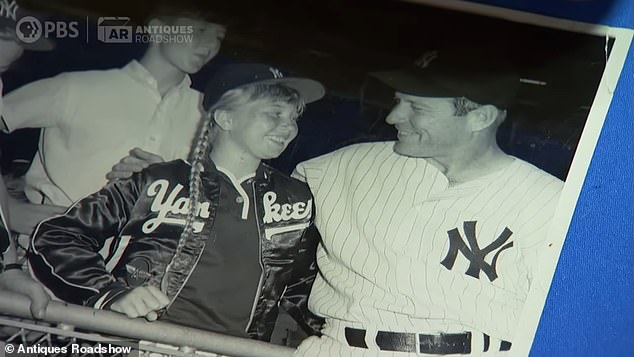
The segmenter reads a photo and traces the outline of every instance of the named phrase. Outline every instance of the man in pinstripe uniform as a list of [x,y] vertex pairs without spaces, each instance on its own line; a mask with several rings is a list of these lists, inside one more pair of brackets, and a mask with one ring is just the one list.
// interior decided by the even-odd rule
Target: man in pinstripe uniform
[[396,104],[386,120],[398,130],[398,141],[354,145],[299,164],[294,174],[308,183],[315,197],[317,226],[324,239],[316,255],[320,273],[313,287],[309,303],[312,311],[326,318],[322,337],[309,337],[297,350],[298,356],[365,356],[512,355],[512,344],[519,319],[563,184],[559,179],[520,159],[504,153],[496,144],[496,132],[519,85],[519,76],[499,58],[479,59],[476,52],[435,52],[427,52],[412,68],[375,74],[377,78],[395,89]]

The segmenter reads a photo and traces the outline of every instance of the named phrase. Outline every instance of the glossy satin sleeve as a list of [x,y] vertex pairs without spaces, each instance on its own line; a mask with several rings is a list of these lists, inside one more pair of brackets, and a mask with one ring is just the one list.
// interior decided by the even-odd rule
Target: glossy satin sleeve
[[[296,321],[304,330],[308,335],[320,335],[320,331],[324,322],[324,319],[314,314],[308,310],[308,298],[317,273],[316,254],[316,250],[320,240],[320,235],[313,223],[313,218],[311,218],[311,224],[304,232],[293,267],[293,277],[287,287],[283,296],[280,304]],[[313,205],[313,212],[315,212]]]
[[63,215],[51,218],[41,223],[34,232],[29,253],[29,263],[36,277],[43,283],[58,297],[66,301],[77,304],[93,305],[102,296],[111,295],[115,291],[119,293],[124,284],[117,283],[105,266],[104,259],[99,253],[108,239],[113,238],[113,245],[120,237],[120,232],[128,221],[132,211],[140,196],[140,190],[144,183],[143,172],[124,180],[118,180],[108,184],[101,190],[77,202]]

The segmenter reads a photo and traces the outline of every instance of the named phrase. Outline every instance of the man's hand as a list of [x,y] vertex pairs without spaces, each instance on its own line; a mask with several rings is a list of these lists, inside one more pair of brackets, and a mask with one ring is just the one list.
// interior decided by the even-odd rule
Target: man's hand
[[111,180],[121,178],[129,178],[133,173],[138,172],[146,168],[152,164],[164,162],[164,159],[160,156],[143,150],[139,148],[134,148],[129,153],[129,155],[123,158],[116,164],[112,168],[110,172],[106,174],[106,179]]
[[53,216],[63,214],[67,208],[60,206],[35,204],[11,197],[9,197],[9,217],[11,230],[23,234],[30,235],[37,225],[42,221]]
[[46,308],[50,300],[49,296],[40,284],[34,280],[21,270],[15,269],[11,269],[0,274],[0,290],[6,290],[27,296],[31,299],[30,309],[32,316],[36,319],[42,319],[45,315]]
[[144,316],[149,321],[155,321],[158,317],[157,311],[168,305],[170,301],[166,295],[158,289],[152,286],[141,286],[134,289],[124,295],[116,301],[110,306],[110,310],[126,314],[128,317],[133,318]]

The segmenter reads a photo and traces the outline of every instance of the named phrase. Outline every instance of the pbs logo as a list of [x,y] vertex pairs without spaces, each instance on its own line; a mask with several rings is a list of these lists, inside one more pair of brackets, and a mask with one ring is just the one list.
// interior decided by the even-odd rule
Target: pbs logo
[[18,21],[16,25],[16,34],[19,40],[25,43],[34,43],[42,37],[43,31],[42,23],[36,18],[31,16],[25,16]]
[[31,16],[26,16],[17,21],[15,30],[17,38],[24,43],[28,44],[32,44],[39,40],[43,37],[47,39],[53,37],[58,39],[63,38],[77,38],[79,35],[79,23],[75,21],[68,22],[64,21],[41,21],[35,17]]

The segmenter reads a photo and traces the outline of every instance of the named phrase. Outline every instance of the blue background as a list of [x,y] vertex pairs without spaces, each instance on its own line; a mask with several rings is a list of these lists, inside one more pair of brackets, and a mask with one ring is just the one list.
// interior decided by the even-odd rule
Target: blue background
[[[632,282],[633,250],[632,164],[633,158],[632,137],[633,107],[633,53],[631,47],[588,172],[552,284],[531,352],[530,356],[633,356],[633,286]],[[634,28],[634,9],[632,0],[616,0],[612,2],[599,0],[585,2],[553,0],[496,0],[477,2],[552,16],[617,27]]]

